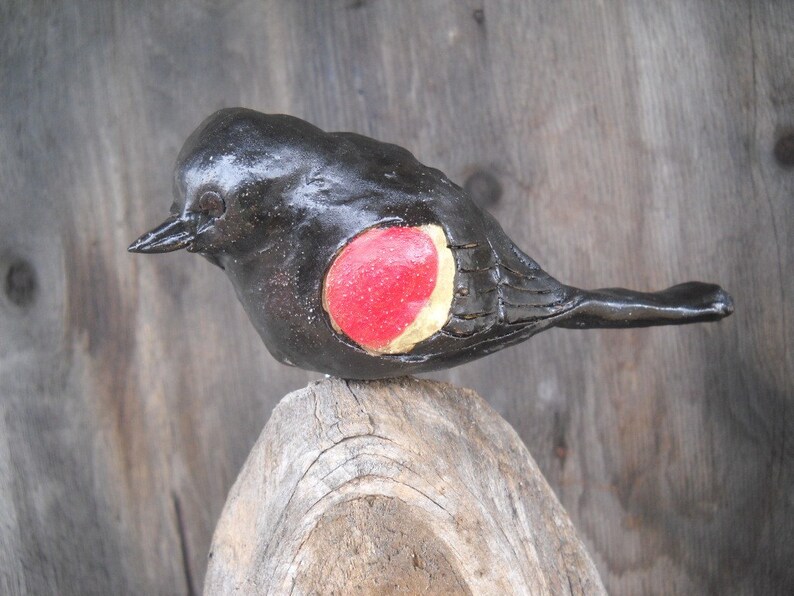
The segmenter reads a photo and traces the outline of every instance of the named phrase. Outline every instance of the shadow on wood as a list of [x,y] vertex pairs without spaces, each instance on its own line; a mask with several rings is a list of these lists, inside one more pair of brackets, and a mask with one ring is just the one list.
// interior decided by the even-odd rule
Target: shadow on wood
[[514,430],[484,400],[471,391],[436,382],[406,378],[382,382],[358,382],[329,379],[290,394],[277,406],[232,489],[214,535],[205,585],[206,594],[250,593],[327,593],[602,594],[602,584],[568,517]]

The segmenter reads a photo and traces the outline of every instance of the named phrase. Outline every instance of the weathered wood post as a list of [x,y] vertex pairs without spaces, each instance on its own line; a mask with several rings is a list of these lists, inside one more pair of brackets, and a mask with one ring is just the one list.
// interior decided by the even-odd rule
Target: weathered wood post
[[379,382],[359,382],[328,379],[287,395],[274,411],[230,493],[213,538],[205,587],[205,594],[337,594],[427,593],[450,594],[605,594],[594,565],[577,536],[568,517],[514,430],[485,401],[471,391],[432,381],[405,378]]

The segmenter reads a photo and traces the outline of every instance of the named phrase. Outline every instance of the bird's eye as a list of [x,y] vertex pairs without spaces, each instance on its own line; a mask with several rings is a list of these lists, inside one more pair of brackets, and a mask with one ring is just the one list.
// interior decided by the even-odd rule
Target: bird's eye
[[225,211],[225,205],[224,201],[216,191],[205,191],[201,196],[198,203],[198,207],[200,212],[214,218],[220,217]]

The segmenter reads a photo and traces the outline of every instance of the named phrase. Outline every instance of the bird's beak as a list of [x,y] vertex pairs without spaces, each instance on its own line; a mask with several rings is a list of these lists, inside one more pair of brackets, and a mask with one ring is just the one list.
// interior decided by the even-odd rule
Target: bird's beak
[[128,252],[139,253],[160,253],[169,252],[189,247],[196,235],[188,229],[184,221],[176,217],[172,216],[159,226],[144,234],[132,243],[128,248]]

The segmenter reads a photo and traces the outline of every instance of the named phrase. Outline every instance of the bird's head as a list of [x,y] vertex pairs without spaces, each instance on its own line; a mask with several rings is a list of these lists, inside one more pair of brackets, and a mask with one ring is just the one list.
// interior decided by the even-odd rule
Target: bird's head
[[225,259],[257,249],[267,244],[269,233],[280,225],[288,225],[289,208],[284,199],[286,191],[317,162],[318,148],[322,150],[324,132],[296,118],[280,115],[267,115],[241,108],[228,108],[217,112],[205,120],[187,140],[177,159],[174,178],[174,199],[169,216],[163,223],[141,236],[129,246],[128,251],[139,253],[162,253],[183,249],[200,254],[221,267]]

